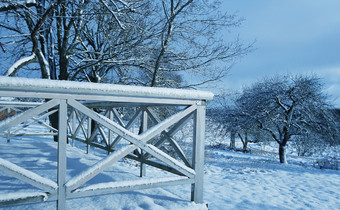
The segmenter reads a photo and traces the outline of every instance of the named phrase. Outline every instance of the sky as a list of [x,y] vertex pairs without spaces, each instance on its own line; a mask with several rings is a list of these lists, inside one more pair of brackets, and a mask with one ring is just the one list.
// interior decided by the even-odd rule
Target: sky
[[227,37],[239,35],[240,39],[246,44],[255,41],[254,48],[255,50],[242,58],[236,63],[229,73],[225,80],[225,89],[231,91],[239,90],[244,86],[272,75],[289,73],[296,74],[313,74],[322,78],[325,85],[325,90],[331,97],[336,107],[340,108],[340,1],[335,0],[257,0],[224,0],[222,10],[234,13],[245,19],[241,26],[229,32],[224,32]]

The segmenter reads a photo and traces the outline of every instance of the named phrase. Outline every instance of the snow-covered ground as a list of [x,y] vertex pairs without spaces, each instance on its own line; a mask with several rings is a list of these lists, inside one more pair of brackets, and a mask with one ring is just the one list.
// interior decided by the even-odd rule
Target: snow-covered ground
[[[211,139],[207,138],[205,173],[204,184],[204,200],[210,209],[340,209],[340,170],[318,169],[312,166],[316,158],[302,158],[290,154],[287,159],[291,164],[285,165],[279,164],[277,155],[271,152],[262,152],[244,153],[220,149],[209,146]],[[197,204],[190,202],[190,185],[183,185],[107,195],[68,200],[67,205],[68,209],[154,209],[207,209],[206,204]],[[0,138],[0,157],[39,174],[52,180],[56,180],[56,144],[51,138],[35,137],[15,137],[8,144],[5,138]],[[67,154],[68,176],[74,176],[103,157],[98,148],[93,150],[87,155],[79,142],[76,147],[67,146]],[[91,180],[92,183],[116,180],[123,180],[138,179],[139,169],[134,161],[121,161]],[[0,173],[0,196],[12,192],[25,192],[35,190],[29,185]],[[55,202],[25,205],[4,207],[1,209],[55,209]],[[147,178],[162,172],[147,166]],[[256,145],[249,145],[255,151],[259,151],[260,147]]]

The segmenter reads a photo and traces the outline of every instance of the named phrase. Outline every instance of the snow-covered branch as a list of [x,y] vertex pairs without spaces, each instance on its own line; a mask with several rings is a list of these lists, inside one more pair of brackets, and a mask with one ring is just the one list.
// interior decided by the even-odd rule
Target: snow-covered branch
[[121,22],[118,18],[116,14],[114,14],[116,13],[112,11],[104,0],[100,0],[101,2],[107,9],[112,15],[114,19],[115,19],[119,26],[122,30],[125,30],[125,28]]
[[22,58],[14,63],[7,71],[4,75],[5,76],[14,76],[18,70],[24,66],[34,62],[36,61],[36,56],[33,52],[33,54],[27,57]]
[[0,12],[8,11],[18,9],[29,7],[35,6],[36,4],[35,0],[20,1],[16,1],[8,0],[6,1],[2,1],[2,3],[0,5]]

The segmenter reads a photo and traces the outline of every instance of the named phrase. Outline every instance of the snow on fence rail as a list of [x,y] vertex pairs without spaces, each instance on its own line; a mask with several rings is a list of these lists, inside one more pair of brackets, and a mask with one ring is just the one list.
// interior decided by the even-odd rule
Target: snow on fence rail
[[[56,201],[58,209],[66,209],[66,199],[72,198],[105,194],[173,185],[190,184],[192,189],[191,199],[197,203],[203,203],[203,175],[204,153],[205,111],[206,101],[213,99],[213,94],[209,92],[160,88],[137,87],[105,84],[100,84],[20,78],[0,77],[0,97],[27,98],[38,100],[40,102],[16,102],[0,101],[0,110],[9,113],[0,123],[0,134],[7,137],[8,143],[11,136],[24,135],[58,135],[58,155],[57,180],[51,180],[0,158],[0,171],[30,184],[40,189],[37,193],[21,194],[14,194],[0,198],[0,206],[5,205],[50,201]],[[161,177],[157,179],[146,179],[126,182],[114,182],[83,186],[91,179],[118,161],[123,158],[129,158],[140,162],[140,176],[145,176],[145,164],[155,167],[172,174],[172,177]],[[107,151],[108,156],[81,173],[66,180],[66,150],[68,139],[79,141],[91,146],[97,147]],[[191,119],[194,124],[191,143],[192,157],[188,157],[179,144],[173,137],[181,128],[187,124]],[[48,133],[29,134],[27,130],[32,123],[38,123],[48,130]],[[46,120],[51,114],[58,114],[58,129],[51,127]],[[173,113],[159,117],[165,107],[170,107]],[[173,153],[167,153],[160,148],[165,145],[172,149]],[[11,110],[16,110],[11,115]]]

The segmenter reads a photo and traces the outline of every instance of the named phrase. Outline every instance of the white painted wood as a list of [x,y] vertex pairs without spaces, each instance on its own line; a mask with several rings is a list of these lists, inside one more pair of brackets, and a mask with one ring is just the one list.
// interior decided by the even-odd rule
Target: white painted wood
[[179,121],[196,110],[197,106],[196,105],[192,105],[181,111],[175,114],[154,126],[141,134],[140,137],[141,138],[143,142],[148,142],[146,141],[150,140]]
[[53,110],[49,112],[48,112],[43,115],[42,115],[37,118],[31,117],[32,121],[26,124],[25,124],[19,128],[11,132],[12,133],[14,134],[23,129],[35,123],[38,123],[51,130],[56,131],[58,130],[54,128],[47,124],[43,122],[41,122],[41,119],[45,118],[50,115],[56,112],[58,110]]
[[33,172],[23,168],[19,166],[0,158],[0,171],[25,182],[45,191],[53,193],[58,188],[57,183],[56,183],[49,179],[42,177],[39,175]]
[[[90,151],[90,147],[89,143],[91,143],[91,139],[90,141],[91,137],[92,127],[92,123],[93,123],[91,118],[89,117],[87,117],[88,121],[87,132],[87,139],[86,137],[87,145],[87,153],[91,152]],[[85,114],[84,116],[86,116]]]
[[0,77],[0,90],[23,91],[36,91],[48,93],[63,93],[74,94],[99,95],[122,96],[127,96],[149,98],[163,98],[167,99],[171,98],[176,99],[184,99],[207,100],[212,100],[214,96],[211,92],[204,91],[190,90],[177,89],[169,88],[162,88],[133,86],[119,85],[96,83],[81,82],[67,81],[55,80],[37,79],[33,79],[13,77]]
[[[178,122],[167,132],[170,136],[174,135],[181,129],[182,129],[184,125],[186,125],[187,122],[192,119],[193,115],[193,114],[194,113],[190,114],[185,117]],[[159,147],[165,142],[166,138],[162,138],[157,142],[156,142],[155,146],[159,148]],[[147,156],[149,155],[147,154],[146,154]]]
[[75,198],[79,197],[99,195],[116,193],[121,192],[137,190],[153,188],[168,186],[173,186],[177,185],[190,184],[195,180],[184,177],[170,177],[168,178],[150,179],[136,180],[132,181],[114,182],[105,183],[101,184],[91,185],[85,188],[76,190],[68,195],[69,198]]
[[66,183],[67,191],[69,192],[77,188],[88,181],[113,164],[137,148],[136,147],[135,145],[130,145],[125,147],[118,151],[116,151],[112,153],[108,156],[85,171],[77,176],[74,177]]
[[69,101],[68,99],[68,104],[81,112],[97,122],[97,123],[101,124],[106,127],[113,131],[124,138],[130,141],[136,141],[136,139],[139,139],[139,136],[131,132],[113,121],[112,121],[106,117],[99,114],[95,112],[78,102],[72,99],[70,99]]
[[[76,136],[75,132],[77,128],[76,123],[76,113],[74,109],[72,109],[72,116],[71,114],[72,118],[72,125],[70,131],[71,129],[71,132],[72,136]],[[74,143],[75,145],[74,139],[72,139],[72,144],[73,148],[75,146]]]
[[[108,151],[108,154],[110,154],[111,145],[113,140],[113,133],[110,129],[108,135],[108,143],[107,147]],[[110,120],[113,120],[114,116],[114,113],[112,108],[110,108],[109,117]]]
[[49,93],[36,91],[32,91],[30,95],[21,91],[7,91],[1,90],[0,86],[0,95],[6,97],[12,97],[37,98],[45,98],[49,99],[56,98],[62,99],[63,98],[79,100],[83,100],[85,101],[89,99],[99,101],[106,101],[115,102],[126,103],[133,106],[141,104],[148,105],[150,104],[153,105],[157,104],[162,105],[189,105],[196,104],[196,100],[190,99],[179,99],[157,98],[133,97],[128,97],[109,95],[102,95],[94,94],[96,95],[86,94],[80,94],[78,95],[74,94],[70,94],[66,92],[64,93]]
[[65,99],[61,99],[60,101],[59,108],[59,122],[58,143],[58,154],[57,173],[57,177],[58,187],[57,194],[58,198],[57,203],[57,209],[60,210],[65,210],[66,208],[66,186],[65,188],[66,179],[67,159],[66,154],[67,132],[67,104]]
[[9,199],[3,199],[0,194],[0,207],[5,207],[5,206],[22,204],[33,203],[42,202],[46,201],[49,197],[50,196],[46,193],[40,192],[35,193],[30,192],[32,193],[26,193],[26,195],[19,197],[16,193],[12,193],[6,194],[6,197]]
[[[198,203],[203,203],[203,174],[204,154],[205,100],[213,99],[213,94],[209,92],[156,88],[135,87],[61,81],[4,78],[0,77],[0,96],[51,99],[45,103],[35,103],[29,104],[7,103],[7,109],[20,110],[18,108],[31,106],[32,108],[19,115],[14,116],[0,123],[0,131],[7,131],[13,126],[31,119],[48,127],[47,123],[41,122],[43,112],[49,112],[43,116],[46,117],[52,113],[47,111],[59,104],[58,159],[57,183],[51,184],[58,186],[51,189],[51,185],[41,184],[40,188],[51,193],[43,199],[52,200],[57,200],[57,209],[66,209],[66,198],[95,195],[179,184],[192,184],[192,200]],[[125,156],[129,156],[133,159],[184,176],[173,178],[163,178],[155,180],[140,180],[131,182],[105,183],[93,185],[78,189],[83,184]],[[84,172],[72,178],[66,184],[67,158],[66,153],[67,125],[69,125],[71,137],[91,145],[95,134],[91,133],[92,119],[100,125],[94,132],[99,131],[105,140],[106,146],[96,145],[102,149],[114,152]],[[193,158],[192,164],[188,161],[179,145],[171,137],[195,115],[195,120]],[[186,106],[188,107],[161,122],[147,106]],[[141,107],[126,125],[115,108],[128,106]],[[169,141],[179,157],[183,160],[184,164],[160,150],[157,146],[161,146],[165,140]],[[139,136],[129,130],[142,113],[142,132]],[[124,148],[114,151],[113,149],[122,138],[132,143]],[[165,137],[154,145],[148,143],[161,133]],[[102,115],[87,107],[106,109],[106,113]],[[148,128],[147,121],[149,116],[156,124],[153,128]],[[67,105],[74,108],[73,114],[67,119]],[[15,173],[2,163],[1,168],[11,174]],[[130,153],[137,149],[143,151],[139,157]],[[79,139],[78,135],[81,129],[86,139]],[[37,184],[30,175],[28,183]],[[42,198],[38,196],[25,202],[33,201]],[[113,133],[119,136],[112,142]],[[144,159],[153,156],[157,161]],[[20,173],[14,176],[24,177],[24,173]],[[5,110],[4,105],[0,103],[0,109]],[[9,130],[6,134],[10,137],[11,133]],[[114,122],[113,118],[117,119],[118,123]],[[87,121],[87,128],[84,127]],[[108,138],[106,134],[108,128]],[[52,193],[53,189],[57,192]]]
[[194,141],[193,162],[192,164],[194,169],[196,173],[195,177],[195,181],[193,185],[192,186],[192,194],[191,198],[193,202],[199,203],[203,203],[203,186],[204,164],[204,151],[205,129],[205,115],[206,109],[205,105],[198,105],[196,113],[194,119]]
[[[136,121],[141,114],[141,109],[137,110],[135,114],[124,128],[128,130],[131,128],[131,127]],[[115,147],[119,142],[122,138],[122,136],[118,136],[111,144],[111,149]]]
[[[145,107],[143,107],[142,112],[141,129],[142,129],[141,132],[142,133],[146,131],[147,131],[148,127],[148,114]],[[146,176],[146,166],[141,160],[140,165],[140,177]],[[143,156],[144,152],[142,149],[140,152],[139,158],[143,160]]]
[[149,153],[156,158],[160,160],[168,165],[173,168],[182,173],[190,178],[194,177],[196,173],[194,170],[188,167],[182,163],[175,159],[170,156],[153,145],[147,144],[146,147],[143,147],[144,150]]
[[6,137],[9,136],[9,137],[16,136],[16,137],[21,136],[54,136],[59,134],[55,133],[26,133],[28,132],[22,133],[16,133],[14,134],[5,132],[4,135],[1,135],[0,133],[0,136]]
[[2,132],[29,119],[44,112],[53,107],[57,105],[59,100],[55,99],[52,100],[47,102],[39,106],[26,111],[22,113],[9,118],[6,120],[0,122],[0,132]]
[[156,158],[160,160],[184,174],[190,178],[194,176],[195,172],[190,168],[189,168],[168,155],[152,145],[146,144],[147,141],[154,137],[154,135],[163,131],[158,131],[154,128],[156,127],[165,129],[172,125],[170,123],[175,123],[181,119],[195,110],[197,106],[191,106],[175,115],[162,122],[165,123],[154,126],[151,130],[151,132],[145,132],[139,136],[129,131],[122,127],[118,124],[99,114],[94,112],[80,103],[72,99],[68,100],[68,104],[77,109],[88,116],[93,119],[98,123],[104,126],[120,135],[127,140],[134,144],[141,149],[149,153]]
[[118,109],[112,108],[112,111],[119,124],[124,127],[126,126],[120,116],[117,110]]
[[105,132],[103,128],[100,126],[98,126],[98,129],[100,133],[103,138],[104,141],[106,145],[109,145],[108,138],[108,137]]
[[[162,132],[163,138],[155,144],[157,144],[158,145],[154,145],[158,148],[166,141],[162,140],[165,139],[169,140],[168,141],[174,149],[176,153],[183,161],[186,165],[190,167],[191,165],[188,160],[185,154],[179,145],[171,136],[172,136],[176,133],[173,133],[169,134],[169,132],[165,131]],[[154,122],[159,123],[160,121],[160,120],[157,115],[153,112],[152,111],[151,109],[147,109],[148,113],[149,113],[150,117]],[[176,129],[175,131],[177,131]]]
[[17,107],[15,108],[21,107],[25,107],[23,108],[29,107],[33,107],[43,104],[40,102],[30,102],[14,101],[1,101],[0,103],[0,107],[4,106],[9,107]]
[[76,118],[75,122],[76,120],[78,121],[78,125],[74,132],[73,133],[71,137],[71,138],[75,138],[78,134],[81,128],[83,133],[83,134],[86,140],[88,138],[88,134],[86,129],[85,128],[84,124],[87,118],[87,116],[85,115],[82,116],[82,118],[80,118],[80,115],[78,111],[76,110],[74,110],[75,116],[76,114]]
[[163,134],[166,139],[167,139],[170,144],[174,149],[176,153],[187,166],[190,167],[192,166],[189,162],[187,157],[186,156],[184,152],[180,146],[167,132],[162,132],[165,134]]

